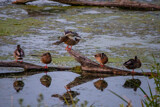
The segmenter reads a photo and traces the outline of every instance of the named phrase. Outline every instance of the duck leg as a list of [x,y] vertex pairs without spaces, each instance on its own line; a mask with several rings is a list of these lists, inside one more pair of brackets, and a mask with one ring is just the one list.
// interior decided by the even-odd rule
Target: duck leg
[[104,65],[105,64],[100,64],[100,68],[101,66],[103,69]]
[[72,90],[66,86],[65,87],[65,88],[67,91],[68,92]]
[[47,63],[46,66],[43,68],[48,69]]
[[67,47],[66,46],[65,50],[68,50],[69,46],[68,44]]
[[134,79],[134,68],[131,73],[132,73],[132,79]]
[[99,80],[104,80],[104,77],[100,77]]
[[72,49],[72,45],[70,48],[67,49],[71,50]]
[[45,71],[46,76],[48,72],[49,71]]

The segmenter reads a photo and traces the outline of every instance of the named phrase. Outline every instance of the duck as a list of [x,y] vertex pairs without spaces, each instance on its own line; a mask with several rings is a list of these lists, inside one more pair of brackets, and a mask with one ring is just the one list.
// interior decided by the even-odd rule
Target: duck
[[[130,59],[123,64],[127,69],[133,69],[132,72],[132,74],[134,74],[134,69],[139,68],[140,68],[142,64],[141,63],[140,58],[139,60],[137,56],[136,55],[134,59]],[[131,76],[133,77],[134,75]]]
[[14,56],[16,60],[16,62],[18,62],[18,60],[22,60],[19,62],[23,62],[23,58],[25,55],[24,51],[19,44],[18,46],[17,44],[17,48],[14,52]]
[[108,61],[108,58],[106,54],[102,53],[97,53],[99,54],[94,55],[95,59],[99,62],[101,67],[104,67],[104,63],[105,65]]
[[43,68],[48,69],[47,64],[50,64],[52,60],[51,54],[48,52],[46,53],[44,53],[41,57],[42,64],[43,63],[47,65]]
[[[81,39],[81,38],[78,34],[78,33],[71,31],[65,31],[64,34],[65,35],[61,37],[60,40],[52,44],[57,45],[58,45],[64,42],[66,44],[67,44],[66,50],[69,50],[67,49],[71,50],[73,45],[74,45],[78,44]],[[70,45],[70,49],[69,47]]]

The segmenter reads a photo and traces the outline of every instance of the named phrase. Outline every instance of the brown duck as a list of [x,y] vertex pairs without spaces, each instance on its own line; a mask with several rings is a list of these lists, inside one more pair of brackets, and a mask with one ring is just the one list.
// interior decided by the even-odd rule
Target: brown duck
[[[72,46],[75,45],[80,41],[81,37],[75,32],[69,31],[65,31],[64,34],[64,36],[60,38],[61,39],[53,44],[58,45],[62,43],[63,41],[66,45],[67,43],[66,51],[67,49],[71,50]],[[71,46],[70,48],[68,47]]]
[[105,65],[108,61],[108,58],[106,54],[102,53],[97,53],[99,54],[94,55],[96,60],[99,62],[101,67],[104,67],[104,63]]
[[45,68],[47,69],[47,67],[48,69],[47,64],[51,63],[52,60],[51,55],[48,51],[47,53],[44,53],[41,57],[41,59],[42,63],[46,64]]
[[21,45],[17,45],[17,48],[14,52],[14,56],[16,60],[17,63],[18,60],[22,60],[19,62],[23,62],[23,58],[25,55],[24,51],[23,50],[20,46]]
[[130,59],[123,64],[127,69],[133,69],[132,73],[134,73],[134,69],[139,68],[140,68],[142,64],[141,63],[140,59],[136,58],[138,57],[136,55],[134,59]]

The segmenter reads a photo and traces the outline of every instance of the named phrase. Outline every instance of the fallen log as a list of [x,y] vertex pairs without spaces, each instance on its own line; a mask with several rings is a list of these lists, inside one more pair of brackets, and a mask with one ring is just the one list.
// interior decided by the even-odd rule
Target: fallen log
[[[155,4],[145,3],[132,1],[126,0],[115,0],[114,2],[104,1],[98,2],[100,1],[95,1],[79,0],[52,0],[50,1],[55,1],[61,3],[67,4],[75,6],[100,6],[104,7],[104,6],[108,7],[112,7],[123,8],[133,10],[138,10],[153,11],[160,10],[160,6]],[[33,0],[17,0],[12,3],[19,4],[24,4],[31,1],[35,1]]]
[[[69,54],[75,58],[75,60],[81,64],[81,67],[82,71],[85,71],[87,75],[95,75],[95,73],[101,74],[104,75],[102,74],[106,75],[105,74],[121,75],[133,75],[133,73],[131,71],[119,69],[111,67],[104,65],[106,66],[102,67],[97,63],[96,62],[91,60],[77,52],[73,50],[67,50]],[[139,75],[150,76],[154,73],[150,72],[134,72],[134,75]],[[157,75],[156,73],[155,75]]]
[[[78,73],[85,75],[90,75],[94,76],[94,75],[98,76],[96,75],[100,75],[102,76],[107,74],[116,75],[133,75],[133,73],[127,70],[124,70],[111,67],[105,65],[103,68],[97,63],[91,60],[77,52],[72,49],[73,50],[67,50],[68,53],[75,58],[75,60],[81,64],[80,71]],[[74,67],[48,67],[48,69],[47,69],[42,66],[37,65],[25,62],[20,62],[12,61],[8,62],[0,61],[0,67],[17,67],[24,68],[24,71],[42,71],[53,70],[58,71],[73,70],[77,73],[76,70],[74,70]],[[144,75],[145,76],[150,76],[154,74],[151,72],[134,72],[134,75],[138,75],[140,76]],[[86,72],[83,72],[84,71]]]
[[42,71],[53,70],[62,71],[66,70],[70,70],[73,68],[69,67],[48,67],[48,69],[47,69],[42,66],[37,65],[25,62],[20,62],[12,61],[8,62],[0,61],[0,67],[17,67],[24,68],[24,71]]
[[28,2],[37,1],[35,0],[16,0],[11,3],[16,4],[24,4]]

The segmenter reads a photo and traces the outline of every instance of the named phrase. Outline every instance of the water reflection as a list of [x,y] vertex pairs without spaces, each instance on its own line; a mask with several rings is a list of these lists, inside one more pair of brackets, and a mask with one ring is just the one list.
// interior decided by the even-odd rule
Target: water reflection
[[137,91],[137,88],[141,85],[141,81],[138,79],[130,79],[126,80],[123,86],[123,87],[128,88],[133,88],[134,91]]
[[104,80],[99,80],[95,82],[94,81],[94,86],[99,90],[103,91],[108,85],[108,83]]
[[67,89],[68,87],[69,89],[74,87],[88,82],[98,78],[99,77],[89,76],[78,76],[80,77],[76,77],[73,81],[66,85]]
[[47,74],[47,73],[41,77],[40,80],[41,84],[47,87],[49,87],[51,84],[52,78],[48,75]]
[[18,92],[23,89],[24,85],[24,81],[23,83],[22,78],[21,80],[17,80],[17,79],[16,77],[16,81],[14,81],[13,85],[14,89]]
[[[62,95],[56,94],[54,94],[50,97],[57,97],[58,98],[66,104],[66,103],[71,104],[74,102],[78,102],[76,100],[72,100],[78,95],[79,95],[81,94],[76,91],[68,91]],[[79,100],[78,99],[78,101],[79,101]]]

